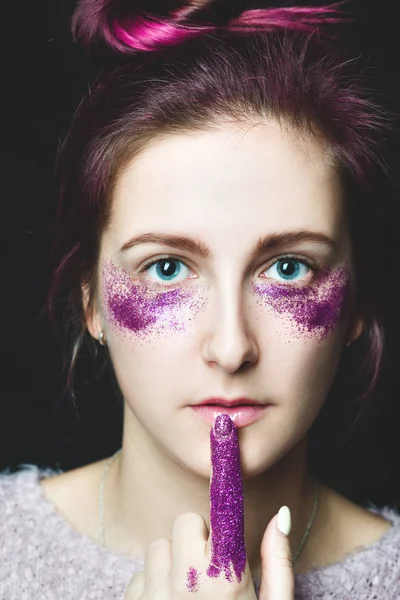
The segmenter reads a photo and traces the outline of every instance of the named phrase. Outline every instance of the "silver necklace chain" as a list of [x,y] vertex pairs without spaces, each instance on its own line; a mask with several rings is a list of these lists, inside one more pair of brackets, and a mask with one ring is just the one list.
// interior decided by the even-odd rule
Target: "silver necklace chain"
[[[111,465],[114,460],[120,453],[122,449],[121,448],[110,457],[106,464],[101,478],[99,492],[99,508],[100,520],[101,542],[103,547],[105,547],[105,538],[104,515],[104,485],[107,474]],[[316,515],[319,503],[319,485],[316,481],[314,484],[314,504],[311,516],[297,550],[291,563],[294,565],[298,558],[302,550],[307,539]]]

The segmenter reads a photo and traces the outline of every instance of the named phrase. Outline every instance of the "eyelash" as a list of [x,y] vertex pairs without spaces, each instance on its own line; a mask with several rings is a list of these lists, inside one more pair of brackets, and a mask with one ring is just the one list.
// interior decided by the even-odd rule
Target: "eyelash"
[[[263,270],[263,273],[269,269],[277,263],[281,261],[288,260],[294,260],[304,265],[312,271],[313,277],[323,269],[317,266],[309,260],[304,258],[289,254],[285,254],[277,257]],[[151,261],[152,262],[145,263],[139,272],[143,273],[150,269],[151,267],[164,260],[170,260],[180,262],[184,265],[189,269],[190,268],[185,261],[178,257],[171,255],[165,255]],[[166,283],[159,283],[152,281],[156,285],[160,285],[163,287],[171,287],[178,284],[172,282],[171,284]],[[292,283],[287,285],[293,285]]]

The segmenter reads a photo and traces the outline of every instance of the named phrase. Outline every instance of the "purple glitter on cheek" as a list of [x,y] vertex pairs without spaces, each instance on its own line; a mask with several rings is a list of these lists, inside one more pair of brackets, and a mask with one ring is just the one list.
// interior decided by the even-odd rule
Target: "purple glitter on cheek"
[[316,278],[315,282],[311,285],[301,287],[291,284],[253,284],[253,289],[261,298],[264,304],[274,309],[277,313],[290,319],[295,323],[303,334],[316,332],[325,338],[334,328],[338,322],[348,299],[349,293],[349,269],[346,265],[337,269],[324,272]]
[[211,461],[212,471],[210,485],[210,518],[212,553],[211,561],[206,573],[210,577],[218,577],[223,570],[227,581],[232,582],[231,569],[231,563],[237,579],[240,583],[246,566],[246,551],[244,537],[244,499],[240,460],[240,453],[237,428],[227,414],[219,414],[216,419],[213,427],[210,432]]
[[111,324],[119,330],[133,332],[137,337],[155,329],[181,331],[185,330],[185,316],[184,311],[190,310],[191,315],[201,309],[202,305],[194,291],[180,288],[160,290],[155,291],[142,282],[134,284],[129,274],[109,261],[105,261],[102,268],[104,307],[105,313]]

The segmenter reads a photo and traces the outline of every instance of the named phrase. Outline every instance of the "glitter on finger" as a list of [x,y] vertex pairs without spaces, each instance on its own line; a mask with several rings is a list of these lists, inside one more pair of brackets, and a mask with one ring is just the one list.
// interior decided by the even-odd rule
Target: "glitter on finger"
[[198,582],[199,576],[198,572],[194,567],[190,567],[187,574],[187,578],[186,585],[189,592],[193,593],[198,591],[199,587],[199,580]]
[[240,452],[237,428],[228,414],[221,414],[216,417],[214,425],[210,432],[211,465],[212,469],[210,484],[210,518],[212,553],[211,561],[206,573],[210,577],[218,577],[223,570],[227,580],[232,582],[231,565],[239,582],[241,581],[246,565],[246,551],[244,537],[244,500],[240,458]]

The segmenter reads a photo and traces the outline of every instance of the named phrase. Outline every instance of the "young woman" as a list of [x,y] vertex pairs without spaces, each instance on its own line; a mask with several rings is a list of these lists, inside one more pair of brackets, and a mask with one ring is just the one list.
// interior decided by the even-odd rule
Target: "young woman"
[[371,225],[379,229],[374,188],[385,172],[381,143],[387,134],[386,117],[364,87],[356,63],[342,54],[331,36],[340,20],[334,8],[254,8],[251,2],[119,2],[111,0],[81,0],[73,19],[74,35],[92,46],[107,48],[115,57],[80,105],[60,153],[59,265],[54,275],[52,298],[66,289],[76,331],[73,361],[88,334],[109,354],[125,406],[121,449],[109,459],[63,473],[28,469],[1,478],[0,497],[3,518],[0,589],[2,598],[123,599],[227,598],[282,600],[325,598],[386,599],[400,597],[400,515],[393,509],[367,510],[310,475],[306,461],[308,434],[337,380],[339,366],[352,342],[362,343],[373,367],[371,391],[379,369],[383,340],[378,292],[371,278],[368,242]]

